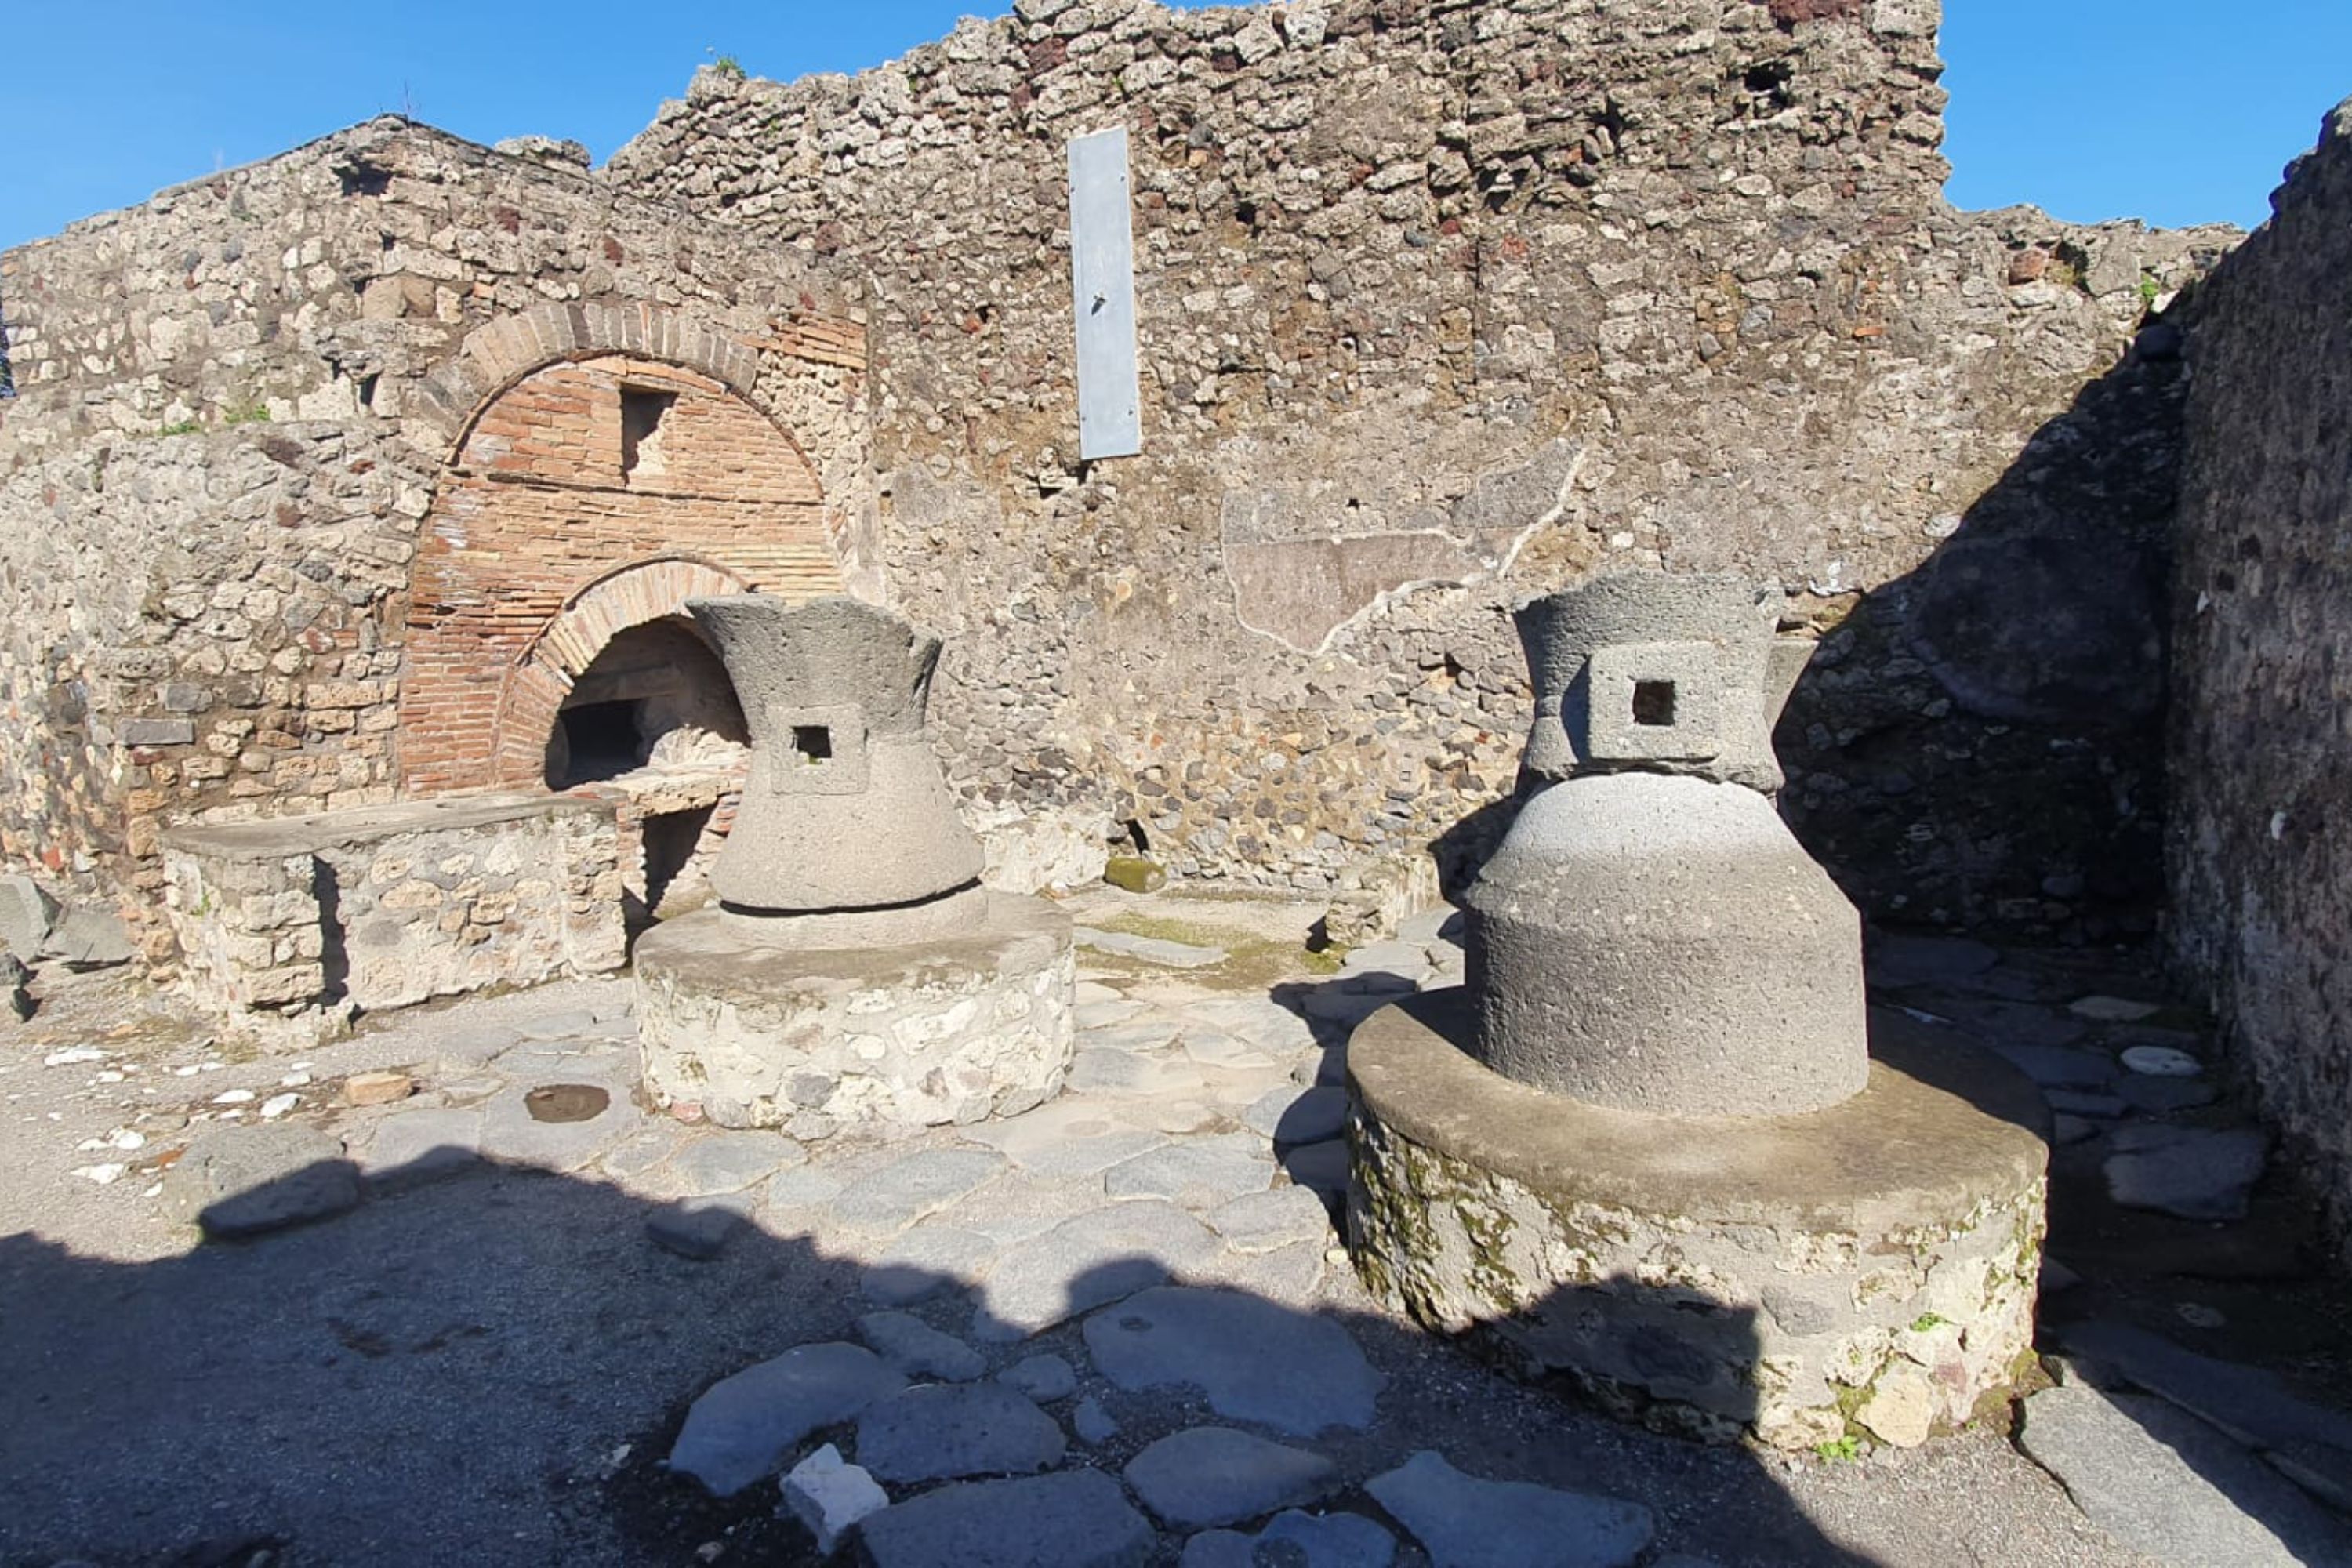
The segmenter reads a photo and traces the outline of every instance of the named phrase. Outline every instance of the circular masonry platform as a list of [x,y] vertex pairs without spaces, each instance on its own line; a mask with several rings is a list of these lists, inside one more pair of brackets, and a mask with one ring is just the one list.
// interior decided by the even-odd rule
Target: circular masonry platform
[[1365,1020],[1349,1045],[1353,1171],[1349,1207],[1349,1247],[1373,1293],[1434,1331],[1475,1335],[1511,1370],[1536,1379],[1563,1378],[1613,1411],[1663,1430],[1802,1449],[1858,1434],[1911,1447],[2003,1397],[2030,1359],[2045,1200],[2044,1110],[2029,1083],[1989,1052],[1911,1043],[1897,1022],[1874,1017],[1868,1087],[1829,1109],[1788,1117],[1679,1119],[1591,1106],[1496,1076],[1461,1048],[1473,1026],[1467,992],[1457,988],[1404,999]]
[[640,939],[634,960],[646,1087],[656,1106],[728,1127],[780,1129],[813,1140],[860,1124],[918,1128],[1020,1114],[1060,1091],[1074,1043],[1072,930],[1068,917],[1044,900],[991,891],[977,896],[971,919],[959,929],[887,946],[799,946],[757,941],[753,922],[710,909],[663,922]]

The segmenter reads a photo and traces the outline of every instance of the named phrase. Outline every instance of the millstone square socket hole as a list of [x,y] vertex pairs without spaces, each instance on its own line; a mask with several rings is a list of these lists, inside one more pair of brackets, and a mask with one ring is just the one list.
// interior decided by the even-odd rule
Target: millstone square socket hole
[[571,1123],[589,1121],[602,1114],[610,1105],[610,1093],[597,1086],[576,1084],[550,1084],[530,1089],[524,1097],[526,1110],[532,1120],[544,1123]]

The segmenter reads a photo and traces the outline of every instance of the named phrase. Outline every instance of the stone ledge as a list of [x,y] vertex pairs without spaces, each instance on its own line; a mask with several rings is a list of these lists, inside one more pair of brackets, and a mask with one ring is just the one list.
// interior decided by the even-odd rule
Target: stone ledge
[[163,845],[220,861],[267,861],[337,847],[350,847],[404,833],[459,830],[535,817],[576,815],[613,815],[613,805],[607,800],[583,796],[500,793],[441,798],[233,823],[186,825],[165,831]]

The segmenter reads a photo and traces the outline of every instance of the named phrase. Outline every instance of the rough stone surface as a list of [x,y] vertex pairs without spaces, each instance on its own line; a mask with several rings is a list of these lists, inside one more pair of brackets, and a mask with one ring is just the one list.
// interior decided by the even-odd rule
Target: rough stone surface
[[723,911],[705,910],[666,921],[639,941],[635,958],[646,1088],[657,1106],[697,1105],[707,1119],[730,1127],[807,1129],[812,1113],[837,1125],[936,1126],[1025,1111],[1058,1092],[1069,1068],[1073,1038],[1069,994],[1074,974],[1066,917],[1043,900],[989,892],[982,923],[971,931],[902,947],[782,951],[745,942]]
[[1286,1563],[1291,1568],[1390,1568],[1396,1556],[1395,1540],[1386,1530],[1361,1515],[1343,1512],[1317,1516],[1291,1510],[1279,1514],[1254,1537],[1231,1530],[1204,1531],[1188,1540],[1179,1568],[1259,1568],[1262,1562]]
[[885,1510],[866,1521],[861,1536],[877,1568],[1138,1568],[1150,1560],[1156,1538],[1149,1523],[1125,1500],[1117,1482],[1098,1470],[1075,1470],[1046,1476],[945,1486]]
[[1023,1338],[1098,1306],[1161,1284],[1205,1262],[1215,1251],[1216,1237],[1195,1218],[1163,1200],[1146,1199],[1120,1203],[1076,1217],[1006,1250],[988,1275],[974,1318],[975,1337],[998,1342]]
[[1651,1512],[1638,1504],[1524,1483],[1485,1480],[1464,1474],[1433,1451],[1422,1451],[1401,1467],[1368,1480],[1365,1489],[1426,1549],[1435,1568],[1630,1568],[1654,1533]]
[[1174,1433],[1145,1447],[1125,1468],[1126,1479],[1145,1506],[1167,1526],[1192,1531],[1223,1525],[1313,1502],[1340,1485],[1337,1466],[1328,1458],[1226,1427],[1195,1427]]
[[756,911],[832,911],[915,904],[973,882],[984,863],[981,845],[960,817],[925,731],[925,713],[941,641],[887,611],[841,596],[796,605],[776,595],[738,595],[690,600],[688,607],[724,659],[752,736],[752,759],[736,822],[711,873],[712,889],[732,907]]
[[1217,1138],[1197,1139],[1152,1150],[1108,1169],[1103,1174],[1104,1192],[1113,1198],[1163,1198],[1197,1212],[1213,1208],[1236,1197],[1266,1189],[1276,1168],[1261,1138],[1249,1132]]
[[2343,372],[2352,350],[2352,101],[2325,116],[2315,148],[2291,166],[2265,226],[2224,261],[2200,299],[2178,521],[2170,646],[2174,687],[2167,730],[2174,808],[2165,840],[2170,900],[2164,930],[2179,971],[2197,983],[2220,1022],[2225,1048],[2243,1067],[2262,1111],[2296,1151],[2311,1187],[2327,1201],[2339,1250],[2352,1257],[2352,1091],[2332,1047],[2352,1026],[2352,824],[2340,807],[2347,650],[2352,650],[2352,560],[2342,548],[2343,519],[2352,511],[2352,385]]
[[929,1376],[950,1382],[966,1381],[980,1376],[986,1363],[973,1348],[903,1311],[868,1312],[857,1320],[858,1332],[870,1347],[898,1371],[912,1376]]
[[240,1238],[338,1215],[356,1206],[361,1196],[357,1168],[346,1159],[341,1140],[308,1128],[279,1125],[264,1127],[223,1126],[199,1134],[164,1177],[163,1209],[173,1218],[196,1224],[211,1237]]
[[1068,1397],[1077,1387],[1076,1372],[1064,1357],[1048,1353],[1025,1358],[999,1373],[997,1378],[1039,1404],[1049,1403]]
[[1339,1321],[1303,1314],[1252,1296],[1228,1291],[1173,1287],[1148,1289],[1087,1320],[1085,1340],[1097,1369],[1115,1384],[1129,1391],[1185,1385],[1199,1387],[1218,1414],[1307,1438],[1337,1427],[1360,1428],[1370,1425],[1382,1379]]
[[2161,1399],[2066,1386],[2044,1390],[2025,1400],[2018,1440],[2024,1452],[2053,1473],[2092,1521],[2125,1544],[2168,1564],[2193,1565],[2229,1563],[2262,1568],[2343,1560],[2352,1544],[2339,1523],[2289,1482],[2216,1431]]
[[862,1465],[885,1482],[908,1482],[982,1475],[1014,1475],[1047,1468],[1060,1462],[1067,1443],[1058,1425],[1017,1390],[998,1382],[920,1385],[875,1402],[858,1419],[856,1453]]
[[1864,1087],[1867,1066],[1859,920],[1852,905],[1795,841],[1766,796],[1740,784],[1643,773],[1611,773],[1553,784],[1527,803],[1502,846],[1466,894],[1470,986],[1478,1012],[1471,1049],[1496,1073],[1590,1104],[1667,1115],[1730,1117],[1787,1114],[1831,1106]]
[[2252,1186],[2265,1167],[2269,1140],[2256,1129],[2215,1130],[2153,1124],[2126,1127],[2116,1133],[2104,1168],[2110,1197],[2125,1206],[2157,1210],[2189,1219],[2214,1221],[2243,1217]]
[[648,1237],[667,1251],[700,1262],[718,1257],[748,1221],[741,1205],[712,1200],[687,1200],[662,1205],[646,1218]]
[[863,1467],[845,1463],[835,1445],[825,1444],[785,1473],[781,1488],[784,1508],[814,1535],[820,1554],[830,1555],[862,1521],[889,1505],[887,1495]]
[[784,1454],[812,1432],[856,1417],[875,1401],[897,1394],[906,1380],[866,1350],[840,1342],[801,1346],[721,1380],[694,1402],[668,1457],[670,1469],[695,1477],[716,1496],[729,1497],[774,1471]]
[[[1847,1436],[1847,1414],[1895,1379],[1879,1415],[1907,1436],[1920,1418],[1937,1428],[1969,1420],[1982,1396],[2007,1388],[2030,1347],[2043,1217],[2042,1112],[2030,1086],[1996,1059],[1918,1040],[1885,1014],[1875,1016],[1872,1087],[1824,1112],[1714,1123],[1700,1140],[1661,1136],[1657,1118],[1577,1104],[1488,1073],[1454,1044],[1468,1028],[1466,1005],[1444,992],[1379,1014],[1351,1042],[1349,1069],[1360,1110],[1351,1136],[1361,1185],[1350,1192],[1348,1234],[1360,1275],[1374,1294],[1438,1332],[1492,1335],[1507,1348],[1503,1364],[1566,1373],[1609,1405],[1659,1426],[1719,1438],[1748,1429],[1768,1444],[1800,1449]],[[1927,1337],[1903,1331],[1929,1313],[1953,1331]]]
[[1225,961],[1226,950],[1118,931],[1108,931],[1089,927],[1076,927],[1073,933],[1077,945],[1090,950],[1137,960],[1158,966],[1183,970],[1207,968]]
[[408,1074],[397,1071],[380,1070],[353,1074],[343,1082],[343,1096],[346,1103],[356,1108],[391,1103],[405,1099],[415,1091],[415,1082]]
[[1216,1208],[1205,1217],[1236,1251],[1256,1254],[1299,1243],[1327,1244],[1331,1236],[1330,1212],[1316,1191],[1302,1185],[1288,1185],[1243,1195]]

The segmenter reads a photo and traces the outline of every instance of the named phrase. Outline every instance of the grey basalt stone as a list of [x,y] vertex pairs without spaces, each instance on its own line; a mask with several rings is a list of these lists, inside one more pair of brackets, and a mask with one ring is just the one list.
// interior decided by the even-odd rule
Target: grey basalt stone
[[1535,716],[1522,764],[1525,774],[1551,781],[1621,768],[1689,773],[1771,792],[1782,783],[1769,731],[1809,644],[1775,653],[1781,594],[1738,577],[1620,573],[1527,604],[1515,614],[1535,692]]
[[163,1205],[168,1215],[197,1224],[207,1237],[218,1238],[242,1238],[341,1214],[356,1206],[362,1197],[357,1167],[346,1158],[341,1140],[310,1128],[283,1125],[222,1126],[199,1134],[163,1178]]
[[1489,1068],[1529,1086],[1609,1108],[1691,1117],[1790,1114],[1832,1105],[1862,1089],[1869,1073],[1859,916],[1824,871],[1802,851],[1764,795],[1702,778],[1617,773],[1554,784],[1532,798],[1469,892],[1469,987],[1478,1010],[1472,1048]]
[[856,1450],[859,1463],[885,1482],[909,1482],[983,1475],[1020,1474],[1048,1468],[1061,1461],[1067,1441],[1058,1425],[1016,1389],[993,1381],[982,1383],[922,1384],[877,1402],[858,1419]]
[[1083,1333],[1097,1367],[1116,1386],[1131,1391],[1188,1384],[1201,1389],[1218,1414],[1307,1438],[1333,1427],[1364,1428],[1370,1424],[1383,1380],[1340,1323],[1237,1292],[1171,1286],[1146,1290],[1088,1319]]
[[811,1432],[858,1416],[871,1403],[902,1390],[906,1380],[867,1350],[841,1342],[800,1346],[720,1381],[693,1403],[667,1460],[671,1470],[693,1476],[716,1496],[729,1497],[774,1471],[784,1455]]
[[1339,1485],[1338,1467],[1326,1457],[1226,1427],[1195,1427],[1174,1433],[1147,1447],[1124,1468],[1127,1480],[1150,1510],[1170,1527],[1194,1529],[1223,1525],[1314,1501]]
[[867,1313],[857,1320],[858,1331],[868,1345],[903,1373],[938,1378],[947,1382],[963,1382],[979,1376],[985,1367],[984,1360],[971,1346],[905,1312],[893,1310]]
[[1151,1559],[1157,1538],[1148,1521],[1127,1502],[1116,1480],[1097,1470],[1078,1469],[1043,1476],[956,1484],[936,1489],[868,1517],[861,1527],[862,1539],[877,1568],[1139,1568]]
[[763,595],[691,599],[687,606],[725,661],[752,735],[753,755],[738,819],[711,872],[711,886],[728,905],[757,911],[839,911],[918,903],[973,882],[982,867],[982,847],[961,819],[925,731],[925,713],[940,641],[887,613],[845,597],[822,598],[797,605]]
[[1365,1488],[1427,1550],[1434,1568],[1630,1568],[1654,1533],[1652,1513],[1639,1504],[1525,1483],[1486,1480],[1464,1474],[1433,1451],[1423,1450],[1399,1468],[1370,1479]]

